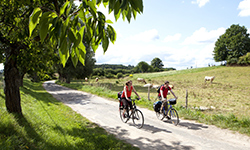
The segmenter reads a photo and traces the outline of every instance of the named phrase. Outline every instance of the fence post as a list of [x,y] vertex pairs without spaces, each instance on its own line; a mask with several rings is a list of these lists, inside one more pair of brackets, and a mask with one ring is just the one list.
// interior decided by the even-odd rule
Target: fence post
[[188,90],[186,90],[186,110],[188,106]]
[[148,86],[148,99],[150,102],[150,86]]

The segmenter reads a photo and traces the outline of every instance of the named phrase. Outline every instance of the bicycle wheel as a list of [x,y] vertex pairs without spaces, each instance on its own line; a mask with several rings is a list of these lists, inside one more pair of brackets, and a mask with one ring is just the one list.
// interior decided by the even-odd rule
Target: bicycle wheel
[[[123,116],[123,108],[119,108],[120,117],[123,122],[126,123],[128,120],[129,119],[125,117],[125,119]],[[127,116],[127,112],[125,110],[125,116]]]
[[133,113],[132,118],[134,125],[138,128],[142,128],[144,124],[144,118],[142,112],[140,110],[136,109]]
[[156,112],[156,115],[159,120],[163,120],[164,118],[164,114],[159,112]]
[[168,116],[169,116],[172,123],[176,126],[178,125],[179,121],[179,117],[177,111],[173,108],[168,112]]

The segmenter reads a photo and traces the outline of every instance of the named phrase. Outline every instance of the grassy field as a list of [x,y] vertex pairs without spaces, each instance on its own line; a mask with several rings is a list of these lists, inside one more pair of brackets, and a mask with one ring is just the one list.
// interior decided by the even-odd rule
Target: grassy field
[[[138,103],[141,107],[145,107],[152,110],[152,105],[155,100],[157,94],[156,89],[150,89],[150,100],[148,100],[148,89],[144,87],[142,83],[138,83],[136,80],[138,77],[146,79],[148,83],[160,85],[166,80],[170,81],[170,84],[175,85],[173,90],[178,97],[178,99],[176,107],[181,117],[185,119],[192,119],[201,122],[215,125],[222,128],[227,128],[250,136],[250,67],[227,67],[217,66],[215,67],[197,68],[184,70],[155,73],[134,74],[133,77],[127,77],[120,79],[100,79],[98,84],[93,79],[89,83],[81,81],[75,81],[70,84],[61,83],[62,85],[81,90],[105,97],[111,98],[111,100],[116,100],[116,94],[123,89],[124,83],[128,80],[132,80],[135,88],[142,98]],[[208,82],[204,83],[204,76],[215,76],[215,79],[213,83]],[[186,104],[186,95],[188,92],[188,109],[183,108]],[[204,111],[199,110],[200,107],[215,108]],[[171,94],[168,98],[173,98]]]
[[41,83],[32,83],[28,80],[24,80],[24,87],[21,88],[21,100],[23,115],[9,114],[6,110],[2,82],[0,85],[1,86],[0,91],[0,150],[27,150],[29,149],[34,150],[40,149],[53,150],[80,150],[87,149],[85,150],[122,149],[139,149],[119,140],[114,136],[107,133],[106,131],[75,112],[70,108],[55,99],[44,90]]

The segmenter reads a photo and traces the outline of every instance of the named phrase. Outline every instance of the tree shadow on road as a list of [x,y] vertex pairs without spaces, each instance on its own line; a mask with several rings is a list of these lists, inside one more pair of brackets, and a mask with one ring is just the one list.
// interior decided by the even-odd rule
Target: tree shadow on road
[[144,125],[142,129],[148,131],[150,131],[152,133],[163,132],[172,133],[172,132],[165,129],[159,128],[151,125],[145,124]]
[[[194,123],[188,122],[180,122],[177,126],[185,127],[186,128],[192,130],[201,130],[207,128],[208,128],[208,126],[203,124]],[[170,123],[169,120],[168,122]]]
[[[125,129],[123,129],[119,126],[118,126],[114,128],[106,126],[102,127],[107,130],[108,130],[108,132],[113,134],[115,135],[120,139],[124,140],[140,148],[141,149],[151,150],[155,150],[170,149],[181,150],[185,149],[186,150],[190,150],[195,149],[194,147],[186,145],[182,145],[180,141],[169,142],[172,144],[170,145],[169,145],[165,143],[169,141],[164,141],[160,139],[153,140],[149,137],[141,137],[134,139],[127,137],[131,134]],[[151,131],[151,133],[154,133],[164,131],[164,132],[173,133],[164,129],[157,128],[153,126],[148,125],[144,125],[142,129],[140,130],[144,130]],[[131,125],[132,127],[132,124]]]

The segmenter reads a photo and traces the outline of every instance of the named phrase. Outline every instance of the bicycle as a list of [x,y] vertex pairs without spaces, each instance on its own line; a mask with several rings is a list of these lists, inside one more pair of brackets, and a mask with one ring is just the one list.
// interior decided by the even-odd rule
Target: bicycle
[[[143,113],[138,109],[137,108],[135,102],[136,99],[131,99],[132,103],[132,111],[129,116],[127,113],[127,111],[125,111],[124,115],[126,116],[124,119],[123,112],[123,107],[122,102],[119,98],[119,111],[121,120],[125,123],[127,123],[130,118],[132,119],[135,126],[140,129],[141,128],[142,128],[144,124],[144,120]],[[139,100],[138,97],[137,100]]]
[[[176,104],[176,99],[172,98],[174,99],[171,99],[167,100],[167,104],[169,107],[167,111],[166,112],[165,107],[163,107],[163,111],[161,112],[160,113],[160,108],[157,109],[159,110],[156,110],[156,115],[159,120],[164,120],[162,119],[167,118],[169,120],[176,126],[179,124],[179,117],[177,111],[172,107],[174,106],[171,106]],[[161,103],[163,102],[161,101],[160,101]]]

